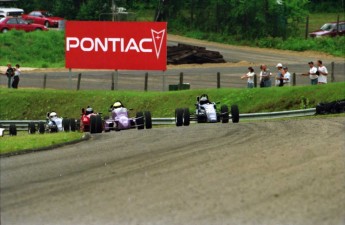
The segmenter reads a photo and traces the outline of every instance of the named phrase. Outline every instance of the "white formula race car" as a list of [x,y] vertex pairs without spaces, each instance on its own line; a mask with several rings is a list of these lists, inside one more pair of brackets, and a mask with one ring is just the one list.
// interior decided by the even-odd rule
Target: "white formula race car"
[[176,126],[183,126],[181,125],[187,126],[190,124],[190,120],[194,120],[200,123],[218,123],[216,122],[228,123],[230,118],[234,124],[239,122],[239,110],[237,105],[231,105],[231,109],[230,113],[227,105],[221,105],[220,111],[217,111],[217,105],[220,102],[210,102],[208,96],[205,94],[202,95],[197,97],[197,101],[195,105],[196,107],[194,115],[190,116],[189,108],[177,108],[175,111],[175,120]]

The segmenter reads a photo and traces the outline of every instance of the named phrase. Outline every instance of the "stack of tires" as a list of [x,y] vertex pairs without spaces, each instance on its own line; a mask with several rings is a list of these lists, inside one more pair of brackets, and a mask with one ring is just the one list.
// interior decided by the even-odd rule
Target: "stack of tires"
[[152,127],[152,120],[151,113],[150,111],[147,111],[143,112],[138,112],[136,113],[136,117],[135,121],[137,129],[140,130],[145,128],[147,129],[151,129]]

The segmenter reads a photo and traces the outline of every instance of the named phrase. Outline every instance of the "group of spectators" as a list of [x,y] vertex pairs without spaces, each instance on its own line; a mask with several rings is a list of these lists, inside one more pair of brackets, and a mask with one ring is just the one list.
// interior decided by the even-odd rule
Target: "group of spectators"
[[8,79],[8,88],[12,88],[10,87],[17,89],[18,87],[19,82],[20,78],[21,70],[20,71],[20,66],[18,63],[14,68],[10,65],[12,64],[8,64],[5,76],[6,75]]
[[328,83],[327,82],[327,79],[328,71],[326,67],[323,64],[321,60],[318,60],[317,63],[317,68],[312,61],[308,63],[308,64],[310,68],[308,73],[302,74],[304,76],[309,76],[309,77],[311,81],[311,85],[324,84]]
[[[311,85],[322,84],[327,84],[327,77],[328,73],[327,68],[323,65],[321,60],[317,60],[317,67],[315,67],[313,62],[309,62],[308,64],[310,68],[308,73],[300,74],[303,76],[309,76],[311,81]],[[291,75],[289,71],[288,72],[288,67],[284,66],[280,63],[276,64],[277,72],[274,81],[275,81],[274,85],[279,87],[286,86],[290,85],[291,79]],[[259,79],[260,87],[272,87],[272,79],[273,73],[268,69],[266,65],[261,65],[260,70]],[[248,67],[248,73],[242,76],[241,79],[247,79],[247,88],[254,88],[254,77],[256,74],[254,71],[253,67]]]

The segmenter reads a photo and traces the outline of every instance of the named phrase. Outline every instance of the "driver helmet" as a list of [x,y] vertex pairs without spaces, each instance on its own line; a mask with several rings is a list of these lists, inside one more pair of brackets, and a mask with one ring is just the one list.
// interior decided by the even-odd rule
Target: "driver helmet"
[[93,113],[93,108],[89,107],[86,109],[86,110],[85,114],[88,115]]
[[49,115],[49,117],[50,119],[55,118],[57,117],[57,113],[55,112],[51,112]]
[[199,101],[201,103],[199,104],[204,104],[208,103],[208,100],[206,96],[202,96],[204,97],[201,97]]
[[123,107],[121,102],[118,101],[114,103],[113,106],[114,109],[118,108]]

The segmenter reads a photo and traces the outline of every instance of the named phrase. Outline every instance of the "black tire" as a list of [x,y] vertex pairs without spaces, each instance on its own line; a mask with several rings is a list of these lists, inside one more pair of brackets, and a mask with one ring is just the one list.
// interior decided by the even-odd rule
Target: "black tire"
[[240,118],[239,117],[239,110],[237,105],[233,105],[231,106],[231,110],[232,122],[234,123],[238,123]]
[[152,127],[152,119],[150,111],[145,111],[144,115],[145,117],[145,128],[147,129],[151,129]]
[[9,131],[10,136],[16,136],[17,134],[17,129],[15,124],[10,124]]
[[144,117],[143,112],[137,112],[136,115],[136,125],[138,130],[140,129],[144,129]]
[[224,123],[228,123],[229,121],[229,110],[227,105],[222,105],[221,108],[221,117],[220,115],[221,119],[221,122]]
[[45,21],[44,23],[44,27],[45,25],[48,29],[49,25],[49,21]]
[[70,121],[70,129],[73,133],[74,132],[77,130],[76,121],[74,118],[71,118]]
[[185,126],[189,126],[190,124],[190,113],[189,108],[184,108],[183,111],[183,125]]
[[32,122],[31,121],[28,125],[28,133],[31,134],[35,134],[36,130],[35,124]]
[[96,118],[96,133],[102,133],[103,129],[103,123],[102,119],[100,115],[97,115]]
[[96,126],[96,116],[94,115],[93,114],[90,118],[90,133],[97,133]]
[[43,122],[39,122],[38,126],[38,130],[40,134],[44,134],[45,132],[45,123]]
[[51,128],[50,129],[50,133],[57,133],[58,132],[58,128],[59,127],[55,126]]
[[9,30],[6,28],[5,27],[2,31],[2,33],[7,33]]
[[178,107],[175,111],[175,120],[176,126],[182,126],[183,124],[183,109],[179,108]]
[[69,132],[70,130],[70,120],[68,119],[63,119],[62,121],[62,125],[65,132]]
[[76,122],[76,130],[79,131],[80,131],[81,128],[81,124],[80,119],[77,119]]

